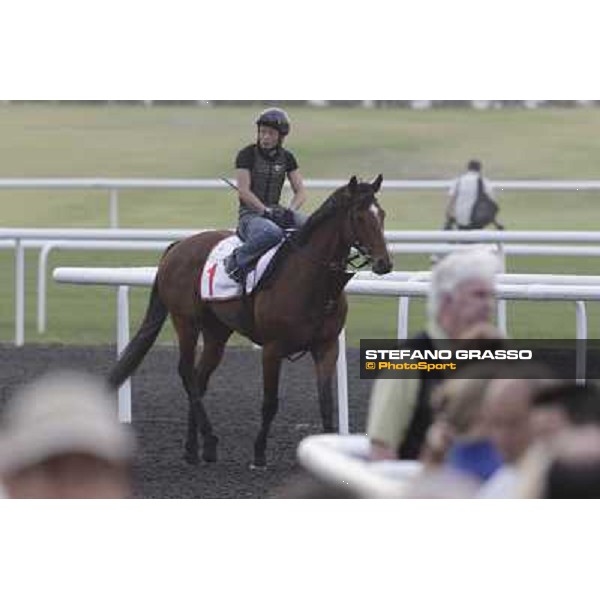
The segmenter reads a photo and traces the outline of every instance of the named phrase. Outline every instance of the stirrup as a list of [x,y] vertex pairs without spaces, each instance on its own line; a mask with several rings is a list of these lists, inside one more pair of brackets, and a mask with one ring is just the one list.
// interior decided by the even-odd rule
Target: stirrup
[[232,255],[231,255],[225,259],[224,264],[224,269],[227,275],[235,282],[241,285],[242,283],[243,274],[241,269],[237,263]]

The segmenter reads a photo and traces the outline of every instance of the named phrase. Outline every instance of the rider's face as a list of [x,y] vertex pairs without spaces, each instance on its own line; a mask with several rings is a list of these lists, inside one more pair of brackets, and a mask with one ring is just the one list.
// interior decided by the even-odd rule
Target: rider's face
[[261,148],[265,150],[269,150],[274,148],[278,145],[280,133],[274,128],[264,125],[260,125],[258,129],[258,141]]

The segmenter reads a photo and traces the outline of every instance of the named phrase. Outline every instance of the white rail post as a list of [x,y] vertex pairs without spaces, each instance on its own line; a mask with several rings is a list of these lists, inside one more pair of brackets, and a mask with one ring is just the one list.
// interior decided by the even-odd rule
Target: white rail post
[[[410,296],[403,296],[399,298],[398,310],[397,339],[402,340],[406,340],[408,336],[409,309],[410,305]],[[427,273],[419,272],[409,278],[408,282],[427,280]]]
[[38,299],[37,314],[38,320],[37,327],[40,334],[45,333],[46,329],[47,301],[47,295],[46,291],[47,283],[47,279],[46,275],[47,267],[48,255],[54,245],[51,241],[42,246],[38,260]]
[[402,340],[407,339],[408,335],[408,323],[409,307],[410,297],[404,296],[400,296],[398,303],[398,311],[397,334],[397,339]]
[[[118,286],[117,299],[117,356],[119,357],[129,342],[129,301],[128,297],[129,287],[124,285]],[[131,380],[128,378],[118,390],[118,417],[120,422],[131,423]]]
[[119,225],[119,214],[118,189],[110,189],[110,228],[117,228]]
[[348,388],[347,371],[346,342],[345,328],[339,334],[338,342],[337,377],[338,422],[338,426],[339,434],[346,436],[349,432]]
[[[506,336],[507,334],[507,315],[506,300],[500,298],[497,302],[497,325],[500,331]],[[498,254],[501,267],[501,273],[506,274],[506,257],[503,244],[498,242]]]
[[25,318],[25,308],[24,304],[25,294],[25,253],[22,239],[16,237],[15,242],[15,346],[23,346],[24,342]]
[[584,384],[586,380],[587,340],[588,335],[587,326],[586,307],[584,301],[576,301],[576,382],[579,384]]

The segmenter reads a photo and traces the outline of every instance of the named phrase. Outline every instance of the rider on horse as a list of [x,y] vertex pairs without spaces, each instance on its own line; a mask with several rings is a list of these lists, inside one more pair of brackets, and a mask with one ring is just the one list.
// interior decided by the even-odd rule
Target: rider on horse
[[[286,112],[278,108],[268,108],[261,113],[256,121],[257,129],[257,142],[245,147],[238,153],[235,164],[237,171],[237,186],[239,193],[239,213],[238,234],[244,243],[225,261],[225,270],[231,278],[240,283],[245,275],[260,256],[283,239],[285,228],[300,227],[307,218],[295,211],[306,201],[304,188],[296,159],[291,152],[283,148],[283,142],[290,130],[290,122]],[[294,193],[289,210],[279,205],[282,188],[287,175]]]

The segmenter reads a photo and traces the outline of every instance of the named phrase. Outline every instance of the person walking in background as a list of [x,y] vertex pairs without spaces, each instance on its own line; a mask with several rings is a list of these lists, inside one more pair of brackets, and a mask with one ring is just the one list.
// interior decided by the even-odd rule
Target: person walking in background
[[452,184],[449,191],[449,199],[446,211],[446,220],[444,229],[452,229],[455,225],[458,230],[481,229],[492,223],[499,229],[505,228],[495,220],[499,209],[493,197],[493,192],[491,184],[482,174],[482,163],[478,160],[470,160],[467,166],[467,172],[458,177]]
[[118,422],[113,397],[99,380],[87,375],[68,371],[48,374],[18,390],[4,407],[0,432],[0,475],[8,498],[64,499],[89,499],[126,498],[132,495],[131,474],[134,446],[132,433]]

